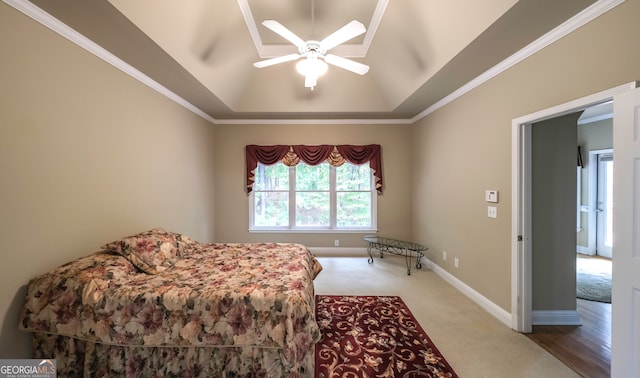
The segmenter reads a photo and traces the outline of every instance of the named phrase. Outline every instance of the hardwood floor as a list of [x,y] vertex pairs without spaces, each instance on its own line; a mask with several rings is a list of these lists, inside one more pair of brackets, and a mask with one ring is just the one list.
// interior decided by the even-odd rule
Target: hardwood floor
[[575,371],[582,376],[591,378],[610,377],[611,355],[611,304],[577,299],[577,310],[582,319],[583,326],[533,326],[533,332],[527,336]]

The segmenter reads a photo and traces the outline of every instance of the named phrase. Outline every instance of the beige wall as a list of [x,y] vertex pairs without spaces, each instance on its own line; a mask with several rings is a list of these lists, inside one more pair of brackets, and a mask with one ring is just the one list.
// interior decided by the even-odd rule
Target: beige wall
[[30,357],[30,336],[17,330],[18,313],[24,299],[24,288],[29,279],[72,259],[97,251],[102,244],[122,236],[158,226],[185,233],[202,240],[212,240],[214,236],[213,202],[215,169],[213,152],[214,126],[6,5],[0,2],[0,170],[2,179],[0,187],[0,227],[2,263],[0,267],[0,357]]
[[[205,241],[273,240],[302,242],[317,247],[333,247],[334,234],[248,234],[247,229],[247,199],[244,190],[244,145],[286,143],[313,144],[327,143],[382,144],[385,190],[378,203],[380,234],[411,239],[428,245],[430,258],[503,309],[510,311],[511,259],[511,119],[640,78],[640,52],[636,41],[640,31],[640,0],[627,0],[623,4],[412,126],[356,125],[216,126],[215,135],[213,126],[0,2],[0,154],[2,214],[0,220],[4,262],[0,270],[0,357],[29,356],[28,337],[16,331],[17,314],[28,279],[73,258],[95,251],[101,244],[121,235],[160,225]],[[486,218],[485,189],[500,190],[497,219]],[[343,234],[341,246],[362,247],[361,235]],[[453,257],[460,257],[460,268],[453,268]],[[442,262],[442,250],[448,251],[449,259]]]
[[408,238],[410,234],[411,208],[410,197],[410,131],[408,125],[216,125],[216,190],[215,194],[216,212],[216,242],[257,241],[294,242],[304,243],[310,247],[333,247],[335,238],[340,240],[340,247],[366,247],[366,243],[362,240],[363,233],[344,233],[338,234],[316,233],[248,233],[248,199],[245,189],[245,145],[250,144],[270,145],[275,144],[380,144],[382,151],[384,189],[383,194],[378,196],[378,227],[380,235],[399,238]]
[[[431,246],[436,262],[472,288],[509,312],[511,308],[511,125],[512,119],[623,84],[640,79],[640,50],[637,43],[640,27],[636,17],[640,12],[640,0],[628,0],[619,6],[501,74],[414,125],[413,138],[414,159],[417,163],[413,184],[413,203],[412,234],[415,240]],[[499,189],[498,219],[487,219],[484,189]],[[454,268],[451,259],[454,255],[460,257],[460,268]],[[444,262],[441,255],[444,248],[451,258]]]

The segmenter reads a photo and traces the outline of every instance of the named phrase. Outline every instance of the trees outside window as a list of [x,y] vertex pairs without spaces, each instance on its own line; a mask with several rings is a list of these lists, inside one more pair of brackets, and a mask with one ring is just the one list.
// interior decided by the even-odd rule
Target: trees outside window
[[374,188],[372,170],[367,164],[361,165],[346,163],[338,167],[332,166],[325,162],[314,166],[302,163],[289,167],[281,163],[270,165],[258,164],[255,173],[255,182],[250,198],[250,230],[277,230],[281,229],[298,230],[364,230],[375,229],[376,192]]

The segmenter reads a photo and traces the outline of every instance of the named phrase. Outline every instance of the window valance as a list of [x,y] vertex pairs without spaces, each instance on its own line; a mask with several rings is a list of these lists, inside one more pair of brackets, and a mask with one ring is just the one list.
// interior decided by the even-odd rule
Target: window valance
[[288,166],[293,166],[302,161],[309,165],[317,165],[326,161],[333,166],[340,166],[346,162],[358,165],[369,163],[375,178],[375,185],[377,192],[381,195],[383,183],[382,174],[381,149],[379,144],[370,145],[318,145],[314,146],[302,145],[273,145],[269,146],[251,145],[246,145],[246,179],[247,193],[251,193],[255,179],[254,172],[258,164],[271,165],[281,162]]

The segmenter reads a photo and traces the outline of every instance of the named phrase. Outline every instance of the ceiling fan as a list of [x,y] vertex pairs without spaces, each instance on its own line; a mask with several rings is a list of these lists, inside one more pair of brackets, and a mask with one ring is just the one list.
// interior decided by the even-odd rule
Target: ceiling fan
[[369,70],[369,66],[357,62],[346,58],[331,54],[327,54],[327,51],[364,33],[366,29],[363,24],[358,21],[354,20],[350,22],[321,41],[312,40],[304,41],[276,20],[266,20],[261,23],[266,27],[298,47],[299,54],[291,54],[265,60],[254,63],[254,67],[261,68],[302,58],[305,58],[297,63],[296,67],[299,73],[305,76],[305,86],[312,89],[316,86],[318,77],[325,73],[328,68],[327,63],[350,71],[360,75],[366,74]]

